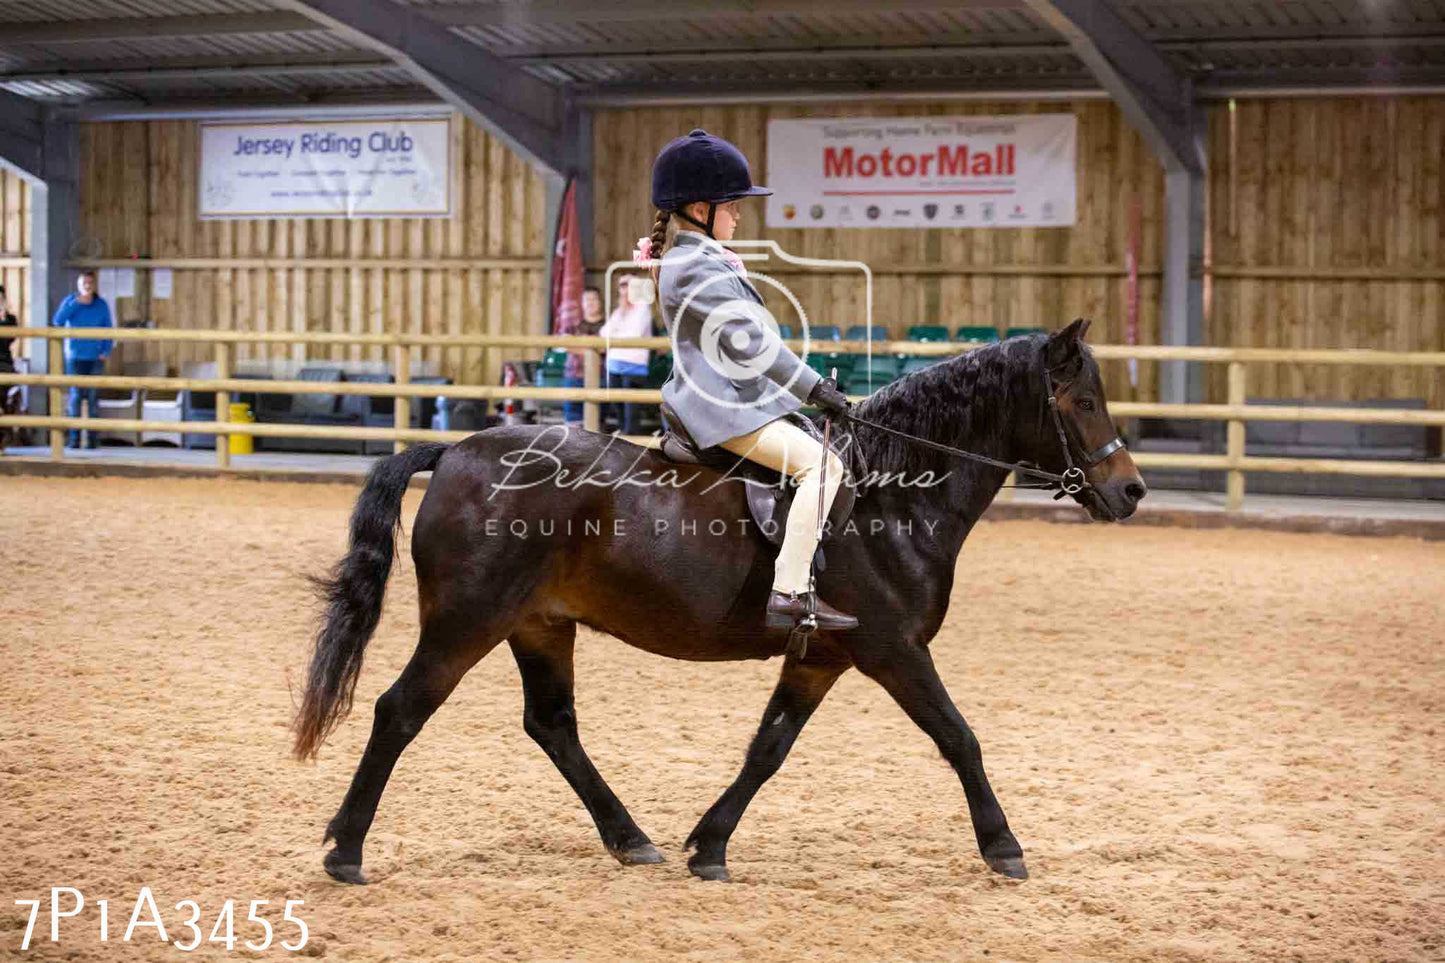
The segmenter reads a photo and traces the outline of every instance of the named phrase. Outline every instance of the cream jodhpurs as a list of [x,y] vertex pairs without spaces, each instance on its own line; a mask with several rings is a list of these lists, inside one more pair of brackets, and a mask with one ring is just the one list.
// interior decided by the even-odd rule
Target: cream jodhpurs
[[[775,570],[773,590],[801,594],[811,590],[810,566],[817,544],[820,521],[818,510],[819,478],[823,446],[802,429],[783,419],[778,419],[751,433],[719,443],[720,447],[749,460],[791,476],[797,484]],[[822,519],[826,519],[843,479],[843,466],[837,456],[829,452]]]

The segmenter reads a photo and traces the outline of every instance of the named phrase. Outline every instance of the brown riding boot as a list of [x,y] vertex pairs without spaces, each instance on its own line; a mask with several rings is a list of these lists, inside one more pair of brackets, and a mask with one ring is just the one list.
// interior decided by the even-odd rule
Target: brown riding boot
[[856,628],[859,622],[855,617],[838,611],[818,598],[814,592],[798,594],[774,590],[770,593],[766,608],[766,623],[769,628],[790,630],[794,628],[811,612],[818,628],[828,630],[846,630]]

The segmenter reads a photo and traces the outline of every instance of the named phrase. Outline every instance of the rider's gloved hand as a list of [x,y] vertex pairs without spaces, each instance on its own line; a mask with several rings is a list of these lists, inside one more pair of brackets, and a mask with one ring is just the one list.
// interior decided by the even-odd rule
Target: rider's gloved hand
[[850,406],[846,396],[839,389],[835,380],[831,378],[823,378],[815,387],[809,395],[808,403],[820,409],[828,415],[834,417],[846,414],[849,410]]

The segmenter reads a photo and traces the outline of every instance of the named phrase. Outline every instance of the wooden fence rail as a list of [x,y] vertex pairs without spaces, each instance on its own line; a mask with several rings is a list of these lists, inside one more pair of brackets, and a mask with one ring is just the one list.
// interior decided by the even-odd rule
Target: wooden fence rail
[[[217,392],[217,421],[180,423],[186,433],[393,441],[399,451],[408,441],[459,440],[468,434],[407,427],[377,428],[229,422],[229,395],[239,392],[294,394],[326,393],[394,398],[395,426],[410,426],[410,399],[433,397],[486,400],[509,398],[584,402],[584,427],[597,431],[601,402],[657,403],[662,397],[656,389],[610,389],[600,386],[601,354],[610,346],[669,349],[667,337],[617,339],[520,335],[439,336],[406,334],[369,335],[329,333],[205,331],[199,330],[17,328],[6,334],[48,340],[50,370],[60,370],[63,338],[206,342],[215,346],[217,377],[208,379],[128,376],[73,376],[58,374],[0,374],[0,385],[27,385],[49,389],[51,414],[0,417],[0,425],[50,429],[52,458],[64,458],[63,430],[105,427],[109,430],[175,432],[178,422],[59,417],[62,388],[70,387]],[[1177,360],[1228,364],[1228,404],[1110,403],[1117,416],[1195,419],[1228,422],[1224,455],[1141,453],[1133,455],[1139,466],[1227,471],[1227,507],[1241,507],[1246,471],[1445,478],[1445,461],[1414,462],[1256,457],[1244,453],[1246,421],[1312,421],[1445,427],[1445,411],[1246,404],[1246,364],[1286,362],[1346,365],[1401,365],[1445,367],[1445,352],[1402,353],[1367,350],[1324,350],[1102,345],[1092,347],[1096,357],[1106,359]],[[551,388],[468,385],[421,385],[410,383],[410,347],[424,346],[564,348],[583,352],[586,359],[583,388]],[[394,383],[280,381],[231,378],[231,346],[240,343],[362,344],[393,347]],[[935,357],[955,354],[975,345],[956,342],[829,342],[824,343],[830,352],[898,354]],[[217,466],[229,466],[229,445],[218,437]],[[787,341],[795,350],[817,349],[819,342]]]

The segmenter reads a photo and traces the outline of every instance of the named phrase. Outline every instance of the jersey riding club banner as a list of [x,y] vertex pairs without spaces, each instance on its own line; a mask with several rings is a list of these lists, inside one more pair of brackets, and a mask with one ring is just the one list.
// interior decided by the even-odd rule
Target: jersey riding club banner
[[1066,226],[1075,224],[1077,118],[1072,114],[861,119],[775,120],[769,122],[767,184],[775,193],[767,199],[767,227],[995,227]]
[[235,124],[209,123],[201,124],[199,210],[200,218],[297,217],[443,217],[451,215],[451,168],[449,120],[445,118]]

